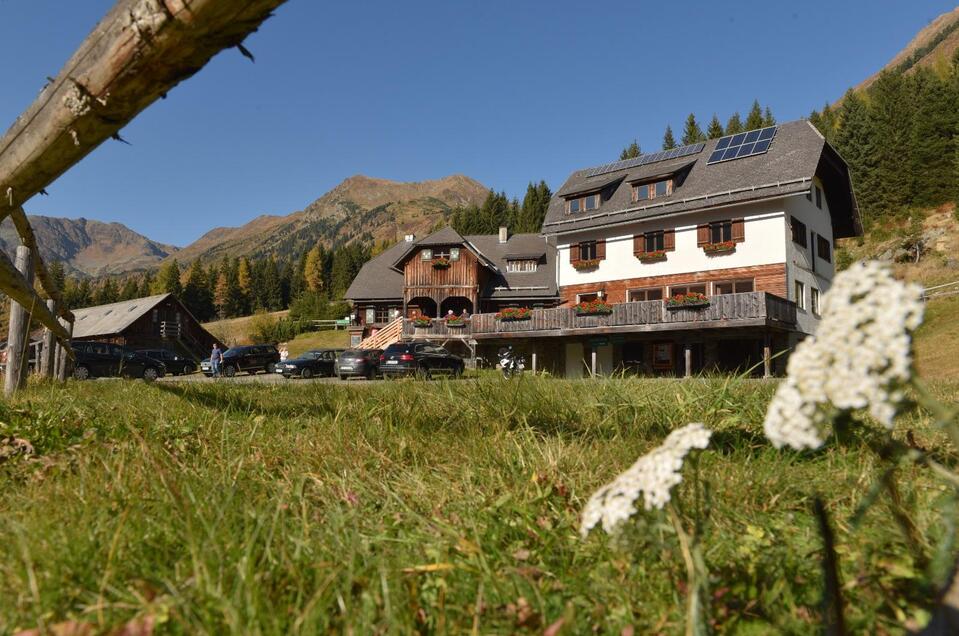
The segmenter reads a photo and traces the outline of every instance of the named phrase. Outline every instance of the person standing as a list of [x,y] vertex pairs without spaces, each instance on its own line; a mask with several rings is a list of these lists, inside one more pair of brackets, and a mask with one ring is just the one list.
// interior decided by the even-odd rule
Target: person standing
[[220,378],[222,361],[223,360],[222,351],[219,349],[218,344],[214,343],[210,359],[212,374],[213,378]]

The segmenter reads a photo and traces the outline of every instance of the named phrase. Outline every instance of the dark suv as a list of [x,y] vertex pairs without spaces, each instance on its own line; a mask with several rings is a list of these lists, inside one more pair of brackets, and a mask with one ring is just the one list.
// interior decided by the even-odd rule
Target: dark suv
[[[233,347],[224,352],[220,373],[227,377],[231,377],[241,371],[247,372],[251,375],[261,371],[273,374],[276,364],[280,361],[280,356],[276,347],[272,345],[248,345]],[[201,369],[205,375],[212,375],[212,369],[208,358],[201,363]]]
[[422,341],[390,344],[380,357],[380,363],[379,370],[385,379],[403,375],[414,375],[427,380],[435,374],[443,374],[457,377],[462,374],[465,366],[463,359],[440,346]]
[[150,382],[165,375],[166,368],[163,362],[146,356],[142,354],[111,343],[85,341],[70,343],[76,355],[76,364],[74,368],[74,378],[84,380],[95,377],[123,377],[142,378]]
[[160,361],[164,363],[169,373],[173,375],[186,375],[191,374],[196,371],[197,365],[193,360],[179,355],[175,352],[164,349],[144,349],[137,352],[150,358]]

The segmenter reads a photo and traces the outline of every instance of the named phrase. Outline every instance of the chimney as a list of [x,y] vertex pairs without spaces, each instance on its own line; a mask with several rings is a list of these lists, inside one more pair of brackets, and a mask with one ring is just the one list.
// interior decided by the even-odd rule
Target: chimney
[[406,234],[404,238],[405,242],[411,243],[415,241],[415,234]]
[[508,228],[502,225],[499,229],[499,243],[504,244],[502,243],[507,243],[508,239]]

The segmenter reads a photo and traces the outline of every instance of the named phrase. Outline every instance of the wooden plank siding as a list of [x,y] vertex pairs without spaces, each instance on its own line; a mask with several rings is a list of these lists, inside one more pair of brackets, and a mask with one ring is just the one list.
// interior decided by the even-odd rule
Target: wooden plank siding
[[415,328],[410,320],[404,321],[404,337],[467,337],[479,339],[518,336],[546,336],[585,335],[592,333],[619,333],[692,330],[737,327],[770,327],[789,330],[796,324],[796,304],[765,291],[712,296],[708,307],[695,309],[690,308],[670,309],[660,300],[613,304],[612,314],[579,316],[569,307],[532,310],[531,320],[500,322],[490,313],[473,315],[466,327],[448,327],[443,320],[436,320],[429,328]]
[[[404,267],[404,303],[409,304],[412,299],[419,297],[431,298],[437,304],[437,312],[444,299],[453,296],[467,297],[475,311],[479,304],[479,291],[486,282],[486,274],[485,269],[474,254],[468,249],[461,247],[458,260],[452,261],[448,269],[437,269],[433,267],[432,260],[422,260],[422,250],[417,251],[409,257]],[[432,247],[433,253],[437,251],[437,247]]]

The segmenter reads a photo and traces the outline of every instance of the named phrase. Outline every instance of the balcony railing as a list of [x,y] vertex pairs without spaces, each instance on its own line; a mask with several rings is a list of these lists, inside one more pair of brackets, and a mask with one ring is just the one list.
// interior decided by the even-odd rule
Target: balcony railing
[[412,320],[404,320],[403,337],[485,338],[508,337],[512,334],[524,334],[542,336],[597,332],[621,332],[660,331],[747,326],[775,326],[789,328],[796,324],[796,304],[765,291],[711,296],[708,306],[695,308],[667,308],[663,301],[644,301],[613,304],[611,315],[577,315],[573,308],[533,309],[529,320],[515,321],[498,321],[493,313],[472,315],[465,326],[451,326],[441,319],[435,319],[429,327],[415,327]]

